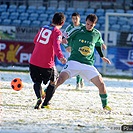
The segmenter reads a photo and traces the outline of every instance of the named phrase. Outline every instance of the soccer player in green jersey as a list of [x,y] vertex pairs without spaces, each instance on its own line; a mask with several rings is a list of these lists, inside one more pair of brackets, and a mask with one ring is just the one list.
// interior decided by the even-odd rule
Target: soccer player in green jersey
[[[66,28],[64,32],[64,34],[75,28],[78,28],[84,26],[84,24],[80,23],[80,14],[76,12],[74,13],[73,13],[71,17],[72,17],[72,23],[69,24]],[[82,79],[80,75],[77,75],[76,78],[76,89],[79,89],[81,86],[81,89],[84,85],[83,79]],[[64,45],[67,51],[70,52],[71,52],[71,44],[73,44],[71,39],[69,42],[70,43],[65,46],[66,45]]]
[[71,52],[70,56],[68,59],[68,61],[63,69],[60,74],[56,86],[56,88],[60,85],[62,84],[68,79],[75,76],[79,75],[85,80],[89,82],[90,81],[99,89],[99,93],[101,100],[103,109],[110,111],[111,111],[111,109],[108,105],[107,97],[107,93],[105,84],[101,75],[98,71],[94,66],[94,49],[96,48],[99,54],[103,61],[109,64],[111,64],[110,60],[103,55],[102,48],[103,41],[100,32],[96,29],[94,27],[98,19],[96,15],[94,14],[89,14],[86,18],[86,22],[85,26],[82,27],[74,30],[69,31],[67,37],[68,35],[68,43],[72,38]]

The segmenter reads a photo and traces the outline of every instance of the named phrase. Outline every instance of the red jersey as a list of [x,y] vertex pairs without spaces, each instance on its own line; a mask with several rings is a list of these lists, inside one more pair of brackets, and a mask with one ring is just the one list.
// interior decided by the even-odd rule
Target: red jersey
[[64,57],[61,50],[60,45],[60,44],[62,41],[62,32],[60,30],[53,26],[45,26],[43,27],[42,27],[40,31],[37,34],[34,39],[34,42],[35,46],[32,54],[30,60],[30,64],[44,68],[53,68],[51,67],[55,66],[54,59],[55,55],[57,56],[60,61],[60,58]]

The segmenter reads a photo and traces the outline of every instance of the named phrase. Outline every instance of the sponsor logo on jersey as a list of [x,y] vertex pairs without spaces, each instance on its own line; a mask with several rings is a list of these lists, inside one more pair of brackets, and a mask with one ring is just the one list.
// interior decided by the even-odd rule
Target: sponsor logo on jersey
[[86,44],[89,44],[94,46],[95,44],[92,42],[86,41],[88,40],[79,39],[79,42]]
[[91,52],[90,48],[87,46],[82,46],[84,47],[80,47],[79,50],[80,53],[85,56],[88,56]]
[[79,42],[89,44],[89,41],[83,40],[84,39],[79,39]]

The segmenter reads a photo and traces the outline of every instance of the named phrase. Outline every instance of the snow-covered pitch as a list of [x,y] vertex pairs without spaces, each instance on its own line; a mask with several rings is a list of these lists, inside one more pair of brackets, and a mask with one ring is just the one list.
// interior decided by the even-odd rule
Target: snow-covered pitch
[[[78,90],[75,89],[75,85],[76,81],[74,78],[68,80],[62,85],[57,89],[55,94],[51,101],[51,110],[43,109],[35,110],[34,106],[36,103],[36,97],[32,88],[33,84],[30,78],[29,73],[15,72],[2,72],[1,70],[0,75],[0,133],[113,133],[118,132],[116,133],[121,133],[121,125],[133,125],[133,119],[131,114],[133,111],[133,95],[132,97],[133,89],[133,81],[125,79],[104,78],[105,83],[107,87],[109,105],[112,109],[111,113],[104,111],[101,106],[101,101],[99,95],[98,89],[91,83],[85,83],[85,87]],[[11,89],[10,84],[12,79],[18,77],[22,79],[24,83],[24,87],[22,90],[18,91]],[[42,88],[45,88],[44,84]]]

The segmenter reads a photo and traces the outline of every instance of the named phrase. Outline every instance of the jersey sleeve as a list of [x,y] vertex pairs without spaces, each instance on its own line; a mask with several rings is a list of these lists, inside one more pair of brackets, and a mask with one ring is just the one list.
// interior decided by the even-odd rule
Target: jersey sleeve
[[67,31],[67,38],[68,42],[72,42],[71,41],[76,34],[81,28],[82,27],[79,27],[71,29],[68,33]]
[[39,31],[38,32],[34,38],[33,42],[35,43],[33,44],[36,44],[38,36],[39,36],[41,30]]
[[53,38],[54,36],[53,45],[55,54],[59,60],[61,60],[59,59],[64,57],[62,53],[60,45],[62,41],[62,33],[58,31],[54,32]]
[[68,43],[67,44],[63,44],[64,47],[66,48],[70,46],[71,42],[68,38],[68,34],[69,32],[72,28],[71,29],[71,24],[69,24],[66,28],[63,33],[63,38],[64,38],[68,39]]
[[99,37],[98,40],[95,45],[98,46],[100,46],[105,43],[104,42],[103,40],[100,32],[97,33],[99,33]]

